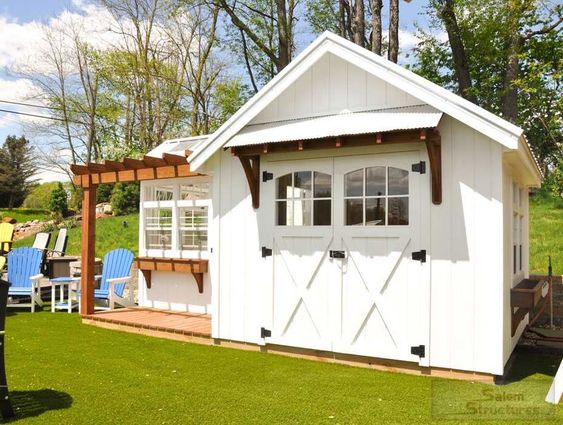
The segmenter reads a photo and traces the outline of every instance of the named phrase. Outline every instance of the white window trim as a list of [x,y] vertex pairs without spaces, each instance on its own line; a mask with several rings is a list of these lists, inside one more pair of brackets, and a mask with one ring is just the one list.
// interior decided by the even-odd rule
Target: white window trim
[[[516,281],[520,280],[524,278],[526,268],[523,264],[526,260],[526,246],[524,246],[525,236],[524,226],[526,225],[526,211],[525,211],[523,199],[526,194],[525,189],[519,185],[516,181],[512,181],[512,209],[511,220],[512,224],[511,231],[511,274]],[[516,246],[516,254],[514,251]]]
[[[139,251],[141,256],[155,257],[160,258],[199,258],[208,259],[210,251],[209,242],[210,225],[212,216],[212,179],[208,176],[200,176],[186,178],[148,181],[142,183],[141,191],[140,214],[140,224]],[[207,221],[207,249],[201,250],[183,250],[179,249],[179,223],[178,214],[180,207],[206,206],[208,208]],[[145,210],[149,208],[172,208],[172,249],[146,249],[145,230]],[[179,200],[180,196],[180,186],[191,183],[209,183],[209,194],[207,199],[191,200]],[[172,186],[173,192],[173,200],[164,201],[148,200],[145,199],[147,189],[158,186]]]

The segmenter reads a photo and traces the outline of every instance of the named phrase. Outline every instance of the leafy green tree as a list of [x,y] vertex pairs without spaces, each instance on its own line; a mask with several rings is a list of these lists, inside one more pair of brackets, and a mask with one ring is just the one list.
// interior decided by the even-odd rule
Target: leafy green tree
[[22,203],[32,182],[32,178],[36,173],[37,169],[35,156],[28,140],[24,137],[8,136],[0,150],[0,199],[0,203],[4,204],[10,209]]
[[51,197],[51,193],[55,190],[57,186],[57,182],[49,182],[47,183],[39,184],[35,185],[30,189],[28,194],[25,199],[22,206],[25,208],[39,209],[48,210]]
[[51,212],[55,214],[62,219],[68,210],[68,198],[67,193],[63,186],[62,182],[58,182],[55,188],[51,193],[49,204],[49,208]]
[[140,193],[140,184],[137,182],[132,182],[130,183],[116,183],[113,190],[111,198],[111,203],[113,215],[119,216],[139,211]]
[[[563,125],[563,99],[561,95],[563,80],[561,61],[563,54],[563,6],[528,0],[432,0],[428,7],[431,25],[431,32],[419,31],[420,42],[415,53],[416,60],[412,68],[421,75],[461,95],[482,107],[515,123],[524,129],[529,142],[546,174],[558,164],[562,155]],[[449,38],[445,42],[436,35],[444,30]]]

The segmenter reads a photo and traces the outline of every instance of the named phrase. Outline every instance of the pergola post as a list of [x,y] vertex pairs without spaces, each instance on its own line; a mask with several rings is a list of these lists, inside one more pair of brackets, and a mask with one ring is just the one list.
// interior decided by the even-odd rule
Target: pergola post
[[95,275],[95,245],[96,193],[97,185],[92,184],[92,179],[90,175],[82,176],[83,185],[82,218],[81,262],[81,295],[80,299],[81,315],[94,314],[94,297]]

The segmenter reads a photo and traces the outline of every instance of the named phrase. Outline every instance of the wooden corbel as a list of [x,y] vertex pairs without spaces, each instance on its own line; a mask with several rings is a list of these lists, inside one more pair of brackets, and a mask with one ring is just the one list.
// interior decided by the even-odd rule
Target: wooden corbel
[[421,135],[421,139],[425,142],[427,149],[429,158],[431,175],[432,199],[433,204],[438,205],[442,204],[442,173],[441,150],[441,137],[436,129],[429,134],[425,131]]
[[254,209],[259,209],[259,190],[260,184],[259,180],[260,166],[260,155],[255,155],[253,156],[238,156],[244,170],[246,178],[248,183],[252,201],[252,205]]

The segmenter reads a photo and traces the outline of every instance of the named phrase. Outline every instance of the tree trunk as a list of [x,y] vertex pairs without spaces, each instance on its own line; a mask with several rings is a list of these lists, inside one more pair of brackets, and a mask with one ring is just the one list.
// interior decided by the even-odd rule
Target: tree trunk
[[475,96],[471,91],[472,87],[472,82],[469,67],[466,56],[465,49],[455,13],[454,4],[454,0],[444,0],[440,16],[445,26],[454,62],[455,72],[459,88],[460,95],[473,103],[477,103]]
[[288,65],[291,60],[291,44],[288,27],[286,4],[285,0],[276,0],[278,23],[278,32],[279,54],[279,62],[276,64],[278,73],[279,72]]
[[355,0],[354,15],[354,43],[362,47],[365,47],[365,21],[364,0]]
[[389,42],[388,59],[396,64],[398,60],[399,38],[399,0],[390,0],[390,6],[389,29]]
[[381,14],[383,5],[381,0],[372,0],[372,52],[381,55],[382,47],[382,23]]
[[519,70],[519,61],[518,57],[521,45],[521,38],[519,33],[515,31],[511,35],[509,42],[508,53],[508,61],[504,81],[502,104],[502,110],[503,118],[512,122],[516,122],[518,111],[518,107],[517,103],[518,97],[518,90],[514,83],[514,81],[518,78]]

